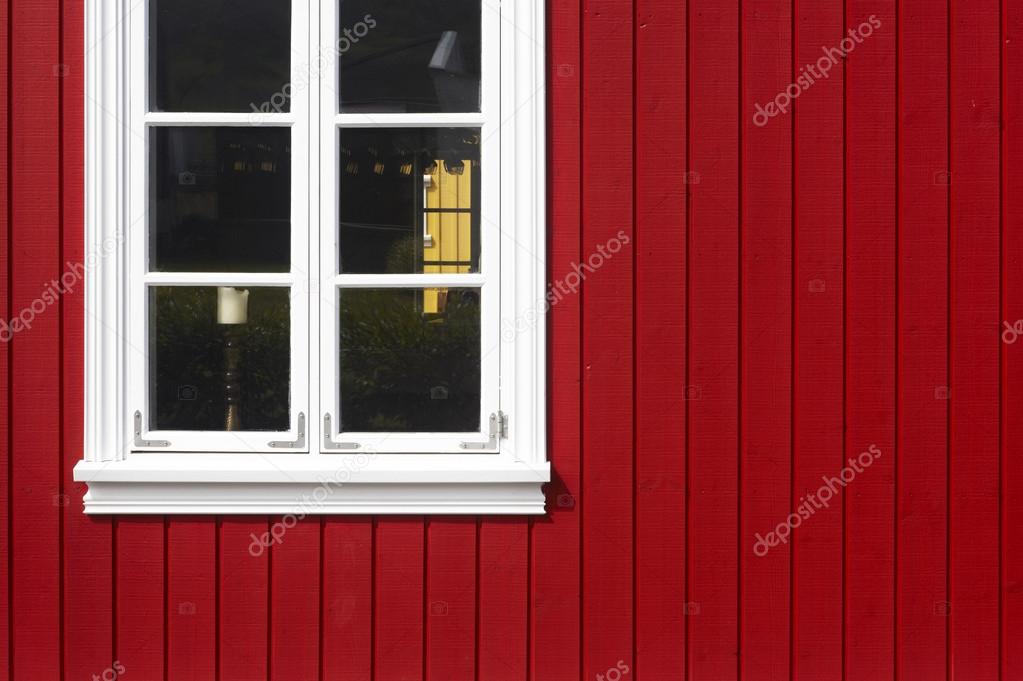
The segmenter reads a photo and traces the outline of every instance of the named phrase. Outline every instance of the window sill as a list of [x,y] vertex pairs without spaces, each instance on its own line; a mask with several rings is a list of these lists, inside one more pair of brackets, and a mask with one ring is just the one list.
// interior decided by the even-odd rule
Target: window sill
[[370,459],[363,455],[133,454],[123,461],[81,462],[75,466],[74,480],[89,484],[84,500],[86,514],[464,514],[481,515],[544,514],[545,508],[542,486],[550,480],[549,464],[536,465],[496,460],[468,460],[468,455],[378,455]]

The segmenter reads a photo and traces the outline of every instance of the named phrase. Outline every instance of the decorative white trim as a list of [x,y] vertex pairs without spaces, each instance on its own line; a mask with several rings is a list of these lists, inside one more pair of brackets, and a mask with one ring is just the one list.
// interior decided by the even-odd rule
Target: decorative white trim
[[[458,456],[347,454],[329,456],[200,454],[137,454],[122,462],[78,463],[74,479],[88,483],[89,490],[84,499],[86,513],[190,513],[272,514],[281,513],[329,514],[342,513],[389,514],[543,514],[545,501],[541,486],[551,477],[548,463],[536,468],[522,463],[507,465],[494,455],[468,467],[466,458]],[[240,467],[238,457],[246,459]]]
[[322,515],[326,514],[405,515],[441,514],[505,515],[544,514],[544,496],[535,483],[506,483],[483,482],[471,484],[414,483],[377,484],[348,483],[336,486],[332,493],[322,484],[284,484],[214,483],[183,485],[172,483],[113,483],[91,484],[85,499],[85,513],[90,514],[269,514]]
[[[75,467],[74,478],[90,485],[85,498],[85,513],[178,513],[543,514],[543,484],[551,479],[546,457],[545,332],[545,206],[544,1],[527,0],[483,6],[484,13],[497,13],[500,19],[500,55],[500,93],[485,81],[484,101],[499,103],[499,117],[493,117],[491,105],[481,114],[435,115],[432,120],[407,115],[323,115],[327,107],[317,105],[318,92],[311,94],[309,118],[314,143],[327,129],[380,125],[482,125],[500,148],[500,289],[501,329],[520,329],[514,333],[490,332],[500,358],[500,409],[511,417],[506,439],[499,439],[496,452],[429,454],[324,451],[319,386],[309,385],[308,452],[264,453],[145,452],[133,447],[128,358],[143,349],[130,344],[128,271],[131,236],[145,229],[129,202],[131,181],[129,150],[139,148],[130,103],[137,100],[141,81],[132,81],[132,28],[146,12],[145,0],[86,0],[86,251],[89,256],[86,280],[85,355],[85,442],[83,460]],[[249,114],[145,114],[136,121],[141,125],[242,125],[257,123],[295,126],[306,112],[266,115],[254,121]],[[333,492],[314,508],[303,500],[327,484]],[[310,356],[318,356],[317,319],[310,319]],[[324,16],[326,2],[308,0],[311,16]],[[321,205],[312,196],[309,205],[311,231]],[[324,483],[344,469],[349,477],[340,484]],[[276,285],[299,285],[286,275],[271,278]],[[197,275],[196,280],[220,281],[221,274]],[[380,285],[369,278],[345,283]],[[315,275],[309,275],[313,292],[320,290]],[[146,274],[147,282],[159,281],[163,275]]]

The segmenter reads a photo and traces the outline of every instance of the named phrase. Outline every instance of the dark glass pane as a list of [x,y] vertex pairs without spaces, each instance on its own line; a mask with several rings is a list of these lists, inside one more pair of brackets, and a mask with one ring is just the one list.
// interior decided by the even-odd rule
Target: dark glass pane
[[381,3],[374,0],[340,0],[339,52],[341,112],[369,112],[478,112],[480,108],[480,84],[482,3],[478,0],[423,0]]
[[291,156],[289,129],[273,127],[246,128],[236,127],[159,127],[152,130],[151,247],[150,269],[157,271],[212,271],[287,272],[290,268]]
[[471,432],[480,430],[481,368],[480,302],[478,289],[341,289],[340,294],[340,387],[342,432]]
[[466,273],[479,271],[480,243],[480,130],[471,128],[412,129],[383,128],[379,129],[345,129],[341,130],[340,175],[340,211],[339,242],[341,271],[345,273]]
[[[150,395],[155,407],[150,427],[159,430],[206,430],[287,431],[290,423],[290,288],[225,289],[226,296],[215,287],[152,287],[149,300],[150,348]],[[218,323],[218,320],[240,322],[244,317],[230,315],[247,307],[244,323]],[[247,306],[243,299],[245,289],[248,293]]]
[[284,86],[290,82],[291,0],[150,0],[150,19],[151,111],[232,112],[268,111],[275,112],[288,111],[290,90]]

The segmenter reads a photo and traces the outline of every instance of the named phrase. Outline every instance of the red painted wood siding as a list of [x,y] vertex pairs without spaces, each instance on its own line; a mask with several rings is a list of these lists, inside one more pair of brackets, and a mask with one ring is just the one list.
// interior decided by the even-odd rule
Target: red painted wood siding
[[[37,315],[31,327],[0,347],[0,679],[85,679],[122,670],[130,680],[523,681],[610,680],[1015,681],[1023,678],[1023,345],[1004,343],[1002,325],[1023,315],[1023,0],[549,0],[550,276],[560,282],[609,239],[630,242],[553,309],[550,320],[550,440],[555,476],[542,519],[312,517],[288,530],[282,543],[253,558],[248,544],[277,518],[86,518],[81,512],[82,487],[70,479],[82,442],[83,316],[81,285]],[[0,6],[0,310],[7,321],[28,307],[69,265],[83,260],[83,10],[81,0],[5,0]],[[882,455],[762,558],[753,544],[805,502],[803,498],[873,444]],[[758,125],[753,114],[873,14],[880,25],[784,112]]]

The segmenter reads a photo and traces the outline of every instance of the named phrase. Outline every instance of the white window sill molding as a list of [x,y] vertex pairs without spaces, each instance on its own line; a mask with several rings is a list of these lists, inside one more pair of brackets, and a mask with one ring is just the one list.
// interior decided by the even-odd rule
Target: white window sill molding
[[523,462],[467,462],[464,456],[424,455],[350,455],[136,454],[124,460],[101,462],[82,461],[75,466],[74,480],[89,484],[84,500],[86,514],[408,514],[537,515],[546,512],[542,486],[551,479],[549,464],[536,465]]

